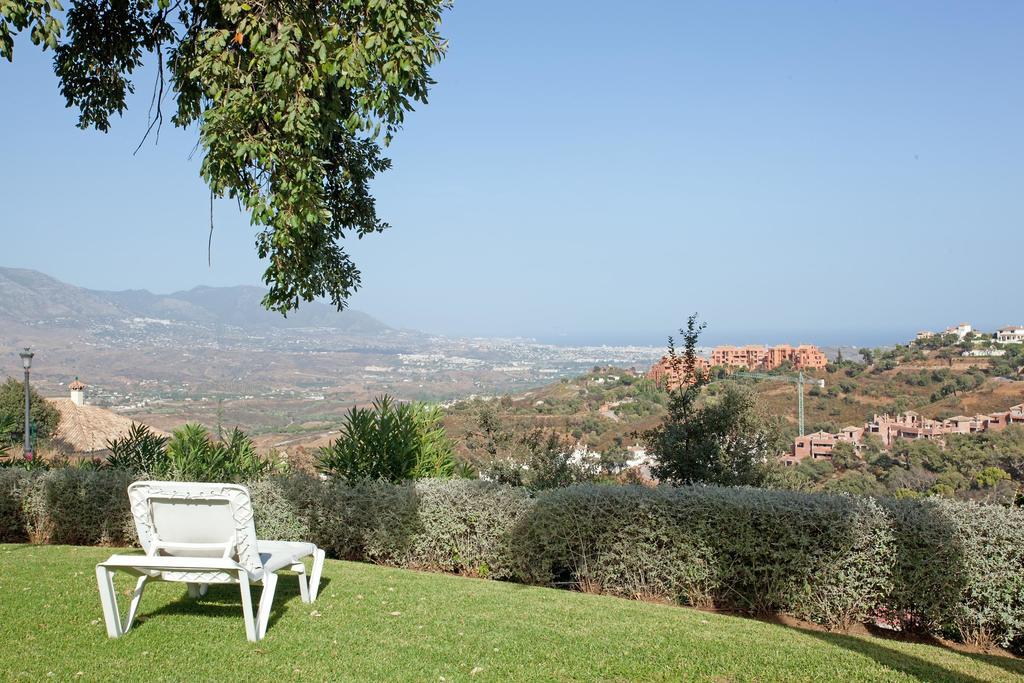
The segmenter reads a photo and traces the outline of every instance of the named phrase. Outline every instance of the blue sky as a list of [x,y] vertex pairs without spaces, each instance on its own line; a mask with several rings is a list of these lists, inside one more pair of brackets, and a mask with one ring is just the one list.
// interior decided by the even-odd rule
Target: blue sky
[[[412,114],[389,152],[396,167],[376,182],[379,211],[394,229],[349,245],[363,272],[364,287],[351,304],[394,325],[450,334],[533,336],[548,340],[659,343],[695,309],[710,322],[707,341],[880,343],[965,319],[985,328],[1024,321],[1020,298],[1024,241],[1024,67],[1024,3],[855,2],[463,2],[444,18],[451,45],[428,106]],[[4,130],[0,190],[4,210],[0,264],[35,268],[82,286],[107,289],[146,288],[163,293],[199,285],[259,284],[262,268],[253,249],[254,230],[231,203],[217,205],[212,268],[207,267],[208,195],[197,173],[193,132],[164,128],[160,141],[131,156],[145,127],[152,72],[141,73],[130,110],[109,135],[79,131],[59,96],[48,58],[22,39],[12,65],[0,63],[0,130]]]

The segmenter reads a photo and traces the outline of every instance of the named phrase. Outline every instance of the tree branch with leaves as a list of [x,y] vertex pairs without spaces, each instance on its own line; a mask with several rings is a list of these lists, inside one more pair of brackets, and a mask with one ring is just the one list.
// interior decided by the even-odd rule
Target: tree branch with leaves
[[203,158],[200,172],[214,196],[236,198],[258,228],[255,250],[268,264],[263,277],[269,289],[262,304],[283,314],[314,298],[327,297],[340,311],[360,284],[360,272],[340,243],[345,237],[361,238],[389,227],[378,217],[369,182],[391,165],[382,152],[416,103],[427,103],[431,67],[443,57],[447,44],[439,32],[441,17],[452,0],[339,0],[303,3],[253,0],[249,2],[186,0],[73,0],[66,12],[66,32],[58,16],[63,9],[57,0],[0,0],[0,56],[12,60],[15,34],[28,29],[32,42],[55,52],[54,66],[66,104],[79,110],[79,127],[109,131],[112,115],[123,113],[134,87],[132,76],[150,54],[158,64],[149,128],[160,130],[165,86],[172,92],[176,109],[170,119],[179,128],[197,127]]

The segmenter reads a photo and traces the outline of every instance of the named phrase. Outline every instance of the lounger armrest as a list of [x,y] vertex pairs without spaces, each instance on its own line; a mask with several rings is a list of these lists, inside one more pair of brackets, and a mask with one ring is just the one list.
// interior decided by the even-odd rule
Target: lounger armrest
[[120,555],[114,555],[98,565],[111,569],[123,568],[128,569],[170,571],[228,571],[232,572],[245,571],[241,565],[231,560],[223,558],[174,556]]

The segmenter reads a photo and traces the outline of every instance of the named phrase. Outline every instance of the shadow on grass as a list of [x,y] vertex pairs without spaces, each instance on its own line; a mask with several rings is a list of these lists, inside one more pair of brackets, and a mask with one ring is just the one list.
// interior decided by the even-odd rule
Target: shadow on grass
[[[807,635],[827,643],[867,657],[884,667],[924,681],[966,681],[970,683],[985,683],[985,679],[979,678],[947,669],[935,662],[898,650],[886,647],[874,639],[828,632],[800,629],[796,629]],[[1015,662],[1003,657],[973,655],[969,653],[958,653],[964,656],[1003,668],[1013,674],[1024,674],[1024,667],[1012,666]]]
[[867,631],[873,636],[880,639],[910,642],[929,645],[953,651],[962,656],[970,658],[990,666],[1001,668],[1009,673],[1024,677],[1024,660],[1020,659],[1008,654],[1001,654],[981,652],[972,652],[950,646],[944,641],[925,635],[905,637],[898,633],[877,626],[865,625]]
[[1024,661],[1003,656],[979,653],[966,653],[960,653],[965,656],[988,665],[1002,669],[1014,675],[1020,676],[1024,679]]
[[[132,630],[161,615],[190,615],[209,616],[237,620],[240,629],[245,629],[242,618],[242,607],[239,586],[234,584],[211,584],[206,595],[198,598],[190,598],[186,591],[177,599],[151,611],[141,610],[137,623]],[[300,592],[297,578],[290,574],[281,574],[268,620],[268,633],[284,612],[286,603],[300,598]],[[253,601],[253,609],[257,610],[262,588],[255,586],[250,588]],[[330,583],[330,579],[323,577],[320,583],[321,596]],[[143,609],[145,604],[145,597],[143,597]]]

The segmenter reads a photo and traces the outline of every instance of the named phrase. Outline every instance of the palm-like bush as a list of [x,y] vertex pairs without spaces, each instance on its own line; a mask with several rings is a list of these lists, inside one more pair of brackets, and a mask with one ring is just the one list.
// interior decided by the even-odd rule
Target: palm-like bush
[[107,457],[107,465],[112,468],[149,478],[166,478],[169,468],[169,463],[165,449],[167,438],[154,433],[145,425],[134,423],[128,433],[122,437],[106,442],[110,453]]
[[272,465],[257,454],[251,440],[236,427],[225,440],[215,441],[205,427],[197,424],[186,424],[174,432],[170,439],[156,435],[144,425],[135,425],[124,437],[108,442],[110,452],[107,461],[109,467],[145,477],[189,481],[232,481],[257,479],[268,473]]
[[412,478],[416,479],[429,478],[451,478],[457,469],[454,457],[454,447],[447,435],[442,423],[443,414],[439,407],[423,404],[410,404],[417,430],[418,450],[417,459]]
[[175,431],[167,444],[166,451],[169,467],[169,476],[175,480],[190,481],[224,481],[255,479],[267,474],[272,464],[258,456],[250,438],[236,427],[225,441],[215,442],[206,428],[197,424],[187,424]]
[[200,424],[187,424],[173,431],[166,450],[172,479],[191,481],[210,481],[212,473],[220,471],[223,466],[223,452],[215,448],[208,430]]
[[353,407],[346,415],[340,437],[319,452],[317,466],[320,471],[349,481],[365,479],[395,482],[410,479],[433,477],[450,477],[455,469],[452,445],[440,423],[441,415],[439,408],[415,404],[396,403],[386,395],[375,400],[371,408]]

